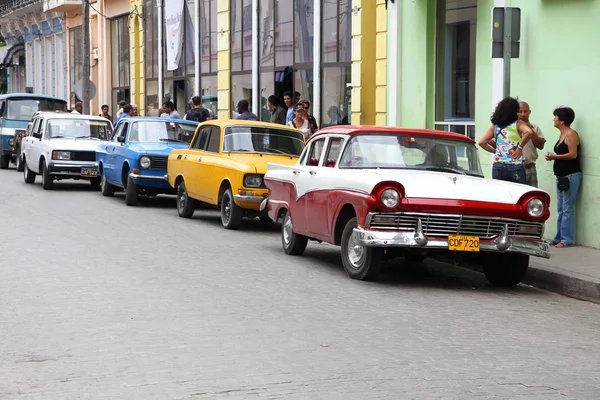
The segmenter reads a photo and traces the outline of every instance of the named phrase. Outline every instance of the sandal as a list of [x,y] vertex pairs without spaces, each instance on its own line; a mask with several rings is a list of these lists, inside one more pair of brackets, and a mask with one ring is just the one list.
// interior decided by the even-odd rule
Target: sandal
[[564,243],[561,242],[561,243],[556,244],[555,248],[564,248],[571,247],[568,244]]
[[559,244],[560,243],[553,240],[548,244],[551,246],[555,246]]

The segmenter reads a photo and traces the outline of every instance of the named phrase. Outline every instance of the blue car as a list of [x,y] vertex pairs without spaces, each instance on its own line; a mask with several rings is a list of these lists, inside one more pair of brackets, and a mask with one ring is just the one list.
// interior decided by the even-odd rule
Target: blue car
[[159,194],[177,194],[167,181],[167,163],[170,152],[175,149],[187,149],[194,135],[198,123],[193,121],[170,119],[164,118],[128,117],[120,120],[110,141],[101,144],[96,153],[96,158],[101,176],[101,192],[103,196],[113,196],[116,191],[125,191],[125,201],[127,205],[132,206],[136,205],[140,195],[149,196],[155,196]]

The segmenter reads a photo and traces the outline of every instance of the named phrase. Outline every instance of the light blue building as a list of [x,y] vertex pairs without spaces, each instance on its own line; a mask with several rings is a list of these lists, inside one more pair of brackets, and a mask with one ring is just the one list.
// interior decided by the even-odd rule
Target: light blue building
[[28,92],[58,97],[67,100],[66,83],[66,57],[64,23],[64,13],[43,12],[43,0],[0,0],[0,24],[2,34],[9,45],[0,49],[0,69],[8,69],[8,93]]

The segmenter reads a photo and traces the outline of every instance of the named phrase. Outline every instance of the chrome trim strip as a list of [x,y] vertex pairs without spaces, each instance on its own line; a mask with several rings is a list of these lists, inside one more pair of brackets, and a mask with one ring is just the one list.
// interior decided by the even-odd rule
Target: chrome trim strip
[[47,166],[50,168],[98,168],[98,163],[96,162],[79,163],[75,162],[67,164],[62,163],[58,163],[50,161],[49,165]]
[[168,175],[166,174],[162,176],[157,176],[143,175],[131,173],[128,176],[135,180],[146,181],[153,181],[164,182],[168,180]]
[[234,200],[241,202],[243,202],[262,203],[266,198],[262,196],[250,196],[238,195],[234,195]]
[[263,210],[267,209],[268,203],[268,197],[266,198],[264,198],[260,206],[259,211],[265,211]]

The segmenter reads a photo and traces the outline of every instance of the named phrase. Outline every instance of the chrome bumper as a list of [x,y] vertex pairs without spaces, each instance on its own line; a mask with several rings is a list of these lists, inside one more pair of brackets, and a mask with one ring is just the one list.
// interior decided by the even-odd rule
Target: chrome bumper
[[166,174],[163,176],[158,176],[142,175],[131,173],[129,175],[133,180],[146,181],[164,182],[168,180],[168,175]]
[[[81,176],[81,169],[83,168],[98,169],[98,162],[75,162],[69,163],[53,162],[48,163],[48,170],[50,174],[65,175],[77,176]],[[91,176],[88,178],[94,178],[97,176]]]
[[264,198],[261,203],[259,210],[260,211],[262,211],[267,210],[268,202],[268,198]]
[[[448,241],[438,239],[430,240],[417,230],[417,232],[390,232],[374,231],[355,228],[353,232],[354,240],[363,246],[368,247],[411,247],[409,248],[440,250],[448,249]],[[548,243],[542,242],[536,242],[509,238],[505,229],[501,236],[490,242],[480,242],[480,251],[489,252],[503,252],[523,254],[550,259],[550,247]]]
[[253,203],[261,203],[265,198],[266,197],[260,196],[253,196],[239,195],[235,195],[233,196],[235,201]]

